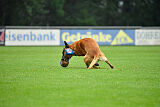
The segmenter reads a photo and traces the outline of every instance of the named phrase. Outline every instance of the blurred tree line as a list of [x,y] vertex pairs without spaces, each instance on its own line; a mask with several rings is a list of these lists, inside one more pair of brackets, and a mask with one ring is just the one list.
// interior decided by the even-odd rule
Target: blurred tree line
[[120,25],[127,26],[160,26],[160,0],[1,0],[0,5],[0,26],[10,26],[8,25],[17,26],[15,25],[22,26],[73,26],[71,25],[78,26],[87,26],[85,25],[94,26],[122,26]]

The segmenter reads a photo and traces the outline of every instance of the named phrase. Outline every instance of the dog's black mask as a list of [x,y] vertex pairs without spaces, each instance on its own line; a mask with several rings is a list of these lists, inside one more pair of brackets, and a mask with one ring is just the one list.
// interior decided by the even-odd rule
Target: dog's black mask
[[69,58],[67,58],[65,52],[65,48],[62,53],[62,59],[61,60],[69,62]]

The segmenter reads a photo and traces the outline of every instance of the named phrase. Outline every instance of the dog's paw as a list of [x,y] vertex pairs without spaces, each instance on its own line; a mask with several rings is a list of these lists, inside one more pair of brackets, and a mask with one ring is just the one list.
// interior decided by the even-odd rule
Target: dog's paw
[[99,66],[99,64],[97,63],[95,63],[95,66]]
[[87,69],[92,69],[88,67]]
[[93,67],[95,69],[99,69],[101,67],[97,67],[95,64]]
[[113,65],[109,66],[113,69],[114,69],[114,66]]

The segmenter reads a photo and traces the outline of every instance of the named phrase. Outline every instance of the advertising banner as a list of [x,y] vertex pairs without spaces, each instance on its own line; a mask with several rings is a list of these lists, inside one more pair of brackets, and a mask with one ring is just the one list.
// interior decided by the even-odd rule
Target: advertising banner
[[5,40],[5,45],[8,46],[45,46],[56,45],[60,45],[60,30],[58,29],[6,29]]
[[136,30],[135,33],[135,44],[138,45],[160,45],[160,30],[159,29],[155,30],[151,29],[138,29],[140,30]]
[[64,42],[62,41],[67,41],[68,43],[69,44],[70,44],[81,39],[86,38],[92,38],[100,45],[135,45],[135,30],[126,30],[116,29],[100,30],[96,30],[92,29],[88,30],[80,30],[66,29],[68,30],[65,29],[61,30],[60,35],[60,45],[64,45]]
[[0,29],[0,45],[4,45],[4,38],[5,32],[4,34],[4,29]]

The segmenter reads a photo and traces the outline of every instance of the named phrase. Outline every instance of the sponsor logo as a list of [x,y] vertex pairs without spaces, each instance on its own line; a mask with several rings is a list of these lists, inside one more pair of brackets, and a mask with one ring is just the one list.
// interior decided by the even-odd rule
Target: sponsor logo
[[146,29],[148,30],[144,29],[139,29],[135,31],[135,44],[138,45],[160,45],[160,30],[158,29]]
[[142,40],[140,39],[145,40],[152,40],[156,39],[154,40],[160,39],[160,30],[137,30],[136,35],[136,39]]
[[112,42],[111,45],[121,45],[126,44],[133,43],[133,40],[122,30],[119,31],[119,32]]
[[52,33],[54,32],[44,33],[45,34],[39,33],[33,33],[32,31],[28,33],[18,33],[8,32],[8,35],[6,35],[6,41],[34,41],[32,42],[37,41],[46,41],[44,40],[50,41],[54,41],[55,39],[55,34]]
[[64,45],[63,41],[67,41],[70,44],[81,39],[86,38],[91,38],[95,40],[99,45],[134,45],[135,43],[135,30],[119,30],[117,29],[113,30],[115,29],[103,30],[73,30],[67,29],[69,30],[61,30],[60,37],[61,35],[61,39],[60,41],[61,45]]
[[8,29],[7,31],[6,29],[5,40],[6,40],[5,43],[6,46],[23,45],[29,45],[27,46],[32,45],[59,45],[60,43],[60,30],[54,29],[52,30],[48,29],[44,30],[40,29]]
[[111,42],[112,40],[111,35],[109,34],[105,34],[102,32],[94,33],[90,32],[82,33],[78,32],[74,34],[72,34],[68,32],[63,32],[62,35],[62,40],[65,41],[70,42],[74,42],[84,38],[93,38],[95,41],[100,42]]

